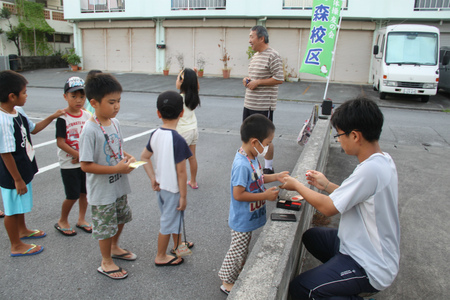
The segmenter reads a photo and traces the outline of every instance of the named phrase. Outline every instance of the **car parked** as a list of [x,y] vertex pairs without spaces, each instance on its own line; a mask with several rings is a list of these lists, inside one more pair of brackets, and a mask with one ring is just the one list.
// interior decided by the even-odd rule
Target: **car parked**
[[444,46],[440,48],[439,67],[439,78],[438,89],[441,89],[447,92],[450,92],[450,63],[449,65],[450,59],[450,46]]

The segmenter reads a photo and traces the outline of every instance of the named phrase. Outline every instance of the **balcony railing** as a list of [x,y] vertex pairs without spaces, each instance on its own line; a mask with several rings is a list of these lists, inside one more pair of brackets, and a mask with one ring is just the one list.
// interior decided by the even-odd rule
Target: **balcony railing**
[[172,0],[171,9],[174,10],[217,10],[226,9],[226,0]]
[[125,10],[125,0],[80,0],[80,5],[82,14],[83,13],[92,13],[113,12],[124,12]]
[[415,0],[414,11],[433,11],[450,10],[450,0]]
[[[283,0],[283,9],[294,9],[307,10],[311,10],[313,5],[313,0]],[[348,7],[348,0],[345,0],[342,6],[342,7],[345,11]]]

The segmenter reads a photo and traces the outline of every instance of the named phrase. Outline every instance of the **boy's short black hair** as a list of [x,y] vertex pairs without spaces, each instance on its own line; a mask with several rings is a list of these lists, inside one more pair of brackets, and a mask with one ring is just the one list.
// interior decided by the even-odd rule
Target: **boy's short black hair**
[[16,72],[9,70],[5,70],[0,72],[0,102],[7,102],[9,97],[9,93],[13,93],[17,96],[19,96],[20,92],[25,88],[28,83],[24,76]]
[[354,130],[360,131],[365,139],[369,142],[378,141],[380,137],[384,119],[381,111],[375,102],[366,98],[360,97],[345,102],[336,109],[331,118],[331,122],[333,127],[342,131],[348,135]]
[[183,110],[183,99],[181,95],[176,91],[165,91],[158,96],[157,101],[157,108],[161,115],[163,119],[172,120],[178,118],[180,114]]
[[97,73],[99,74],[94,74],[86,79],[85,86],[85,91],[87,99],[94,99],[99,102],[107,95],[113,93],[122,93],[122,86],[114,76],[108,73]]
[[242,142],[247,143],[252,138],[257,138],[261,142],[268,137],[272,133],[275,131],[275,127],[273,123],[266,116],[259,114],[253,114],[245,119],[242,124],[240,128],[240,133]]

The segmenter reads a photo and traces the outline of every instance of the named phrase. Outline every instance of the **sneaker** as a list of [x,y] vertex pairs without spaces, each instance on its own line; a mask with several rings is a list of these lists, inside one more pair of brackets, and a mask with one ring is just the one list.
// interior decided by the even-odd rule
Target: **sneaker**
[[265,174],[274,174],[274,170],[273,169],[265,168],[263,170],[264,175]]

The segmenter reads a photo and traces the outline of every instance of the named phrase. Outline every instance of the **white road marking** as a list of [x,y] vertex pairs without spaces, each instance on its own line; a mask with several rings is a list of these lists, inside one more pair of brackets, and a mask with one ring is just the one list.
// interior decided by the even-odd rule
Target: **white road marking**
[[[37,174],[35,175],[41,174],[45,172],[53,169],[59,167],[59,162],[40,168]],[[141,133],[130,136],[131,137],[124,138],[124,142],[126,142],[140,137],[148,134],[155,129],[151,129]],[[53,140],[51,141],[45,142],[37,145],[33,147],[36,148],[42,147],[44,146],[49,145],[55,142],[57,140]]]

